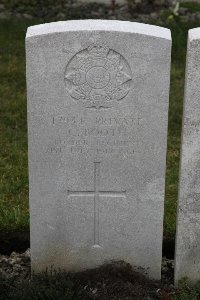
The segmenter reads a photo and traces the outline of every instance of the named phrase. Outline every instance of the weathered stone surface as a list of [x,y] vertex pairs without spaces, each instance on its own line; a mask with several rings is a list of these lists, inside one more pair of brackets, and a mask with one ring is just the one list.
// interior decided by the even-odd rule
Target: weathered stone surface
[[150,277],[160,278],[163,223],[163,211],[168,105],[171,39],[169,30],[154,26],[128,22],[93,20],[54,23],[34,26],[28,29],[26,41],[29,139],[30,206],[32,269],[36,272],[51,266],[68,270],[75,270],[97,266],[107,260],[124,260],[135,266],[146,268]]
[[175,282],[178,283],[178,280],[186,276],[193,282],[199,280],[200,276],[200,139],[199,135],[200,127],[200,73],[200,28],[189,30],[188,42],[187,63],[186,74],[184,108],[183,122],[182,145],[179,186],[179,197],[177,211],[178,215],[177,220],[175,267]]

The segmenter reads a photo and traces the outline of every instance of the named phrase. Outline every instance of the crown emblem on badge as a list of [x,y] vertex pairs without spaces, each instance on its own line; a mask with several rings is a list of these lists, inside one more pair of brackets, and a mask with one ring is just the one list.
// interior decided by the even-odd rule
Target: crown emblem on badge
[[93,44],[88,47],[88,50],[89,54],[95,57],[106,57],[107,53],[108,53],[109,49],[105,44],[101,44],[97,42]]
[[78,101],[78,103],[86,108],[100,109],[103,108],[110,108],[127,95],[130,89],[132,78],[132,73],[128,63],[123,56],[114,50],[110,49],[105,43],[96,42],[76,54],[68,63],[65,72],[65,80],[66,88],[71,97]]

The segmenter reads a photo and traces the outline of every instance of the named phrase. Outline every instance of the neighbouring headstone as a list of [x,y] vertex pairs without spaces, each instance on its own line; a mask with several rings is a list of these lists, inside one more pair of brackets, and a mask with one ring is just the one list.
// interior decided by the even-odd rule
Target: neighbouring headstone
[[28,116],[31,241],[32,269],[37,272],[50,267],[68,270],[77,270],[93,267],[110,260],[124,260],[136,266],[145,268],[150,277],[159,279],[160,275],[162,250],[163,214],[168,107],[171,39],[169,30],[154,26],[129,22],[94,20],[60,22],[34,26],[28,29],[26,40],[27,62]]
[[190,282],[194,283],[200,279],[200,83],[200,28],[189,30],[188,42],[186,76],[185,89],[182,140],[182,145],[180,169],[179,190],[179,195],[177,211],[177,223],[176,242],[175,265],[175,280],[176,285],[180,279],[187,276]]

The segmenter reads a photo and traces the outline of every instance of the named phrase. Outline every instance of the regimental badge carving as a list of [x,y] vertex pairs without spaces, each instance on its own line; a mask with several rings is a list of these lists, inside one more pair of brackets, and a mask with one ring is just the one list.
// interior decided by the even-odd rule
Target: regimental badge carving
[[93,43],[87,48],[77,53],[69,62],[65,71],[65,81],[67,90],[72,97],[84,107],[97,109],[113,107],[116,103],[124,98],[129,93],[132,78],[132,74],[129,65],[123,56],[113,50],[108,48],[105,44],[99,43]]

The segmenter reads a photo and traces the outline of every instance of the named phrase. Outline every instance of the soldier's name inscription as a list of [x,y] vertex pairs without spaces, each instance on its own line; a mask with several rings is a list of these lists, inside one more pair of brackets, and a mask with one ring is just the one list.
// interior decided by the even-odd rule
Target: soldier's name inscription
[[84,116],[74,116],[58,115],[52,116],[50,122],[53,129],[57,130],[57,128],[64,128],[61,135],[58,134],[56,138],[50,141],[45,152],[51,154],[63,153],[66,152],[70,154],[82,154],[90,152],[96,155],[105,155],[116,154],[125,157],[133,157],[135,151],[134,147],[135,141],[132,137],[138,128],[143,122],[142,118],[138,115],[135,116],[130,114],[122,116],[115,115],[107,117],[98,115],[87,118]]

